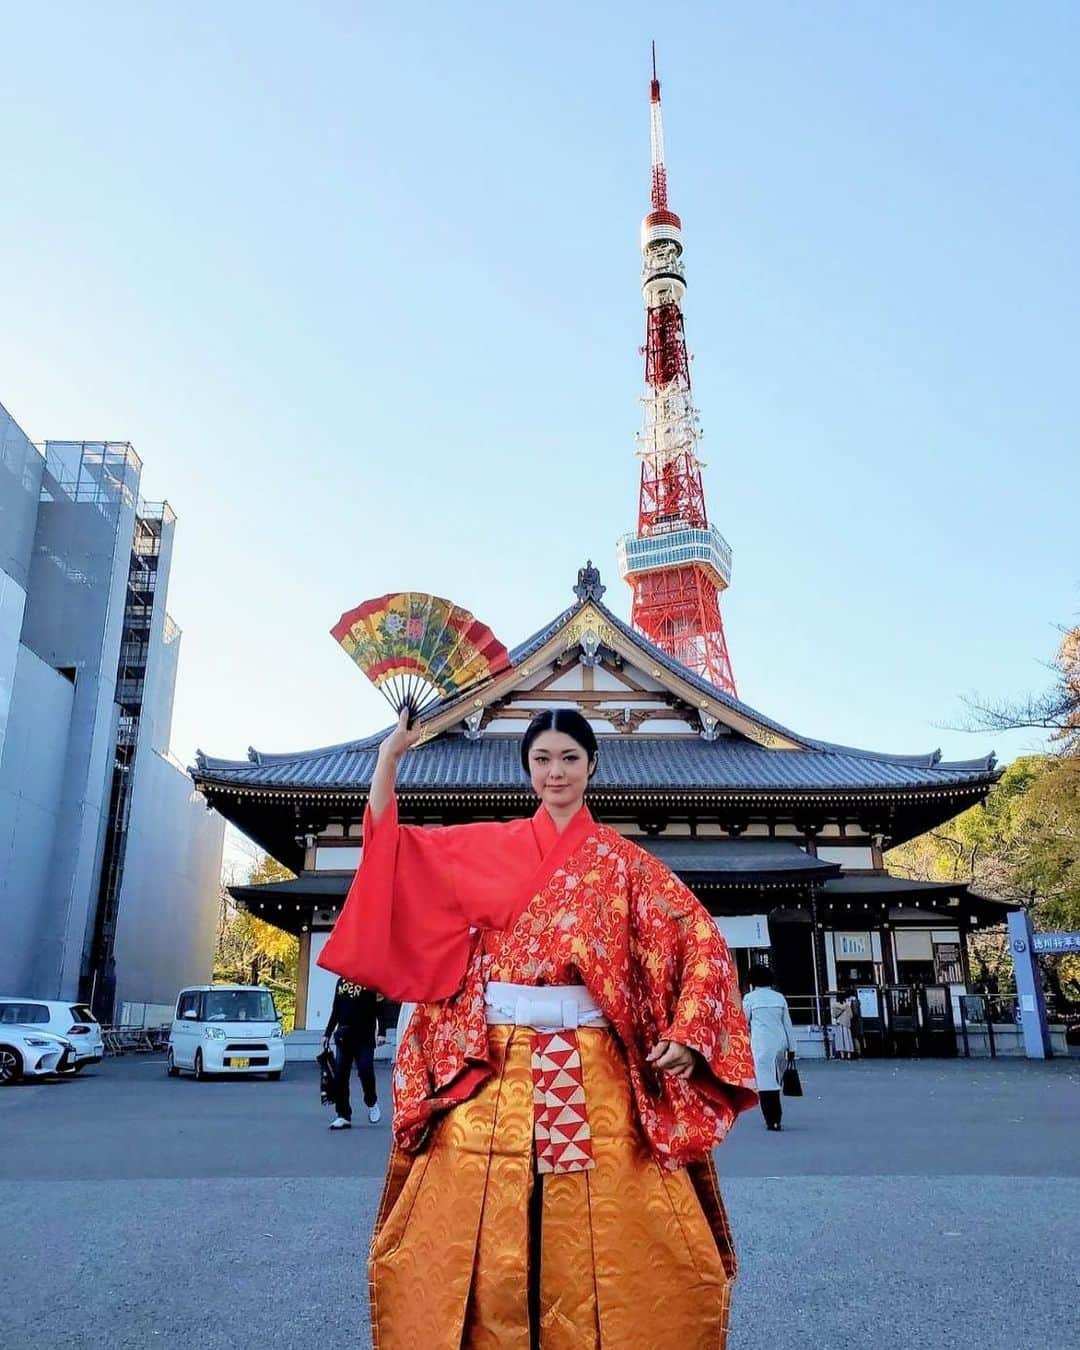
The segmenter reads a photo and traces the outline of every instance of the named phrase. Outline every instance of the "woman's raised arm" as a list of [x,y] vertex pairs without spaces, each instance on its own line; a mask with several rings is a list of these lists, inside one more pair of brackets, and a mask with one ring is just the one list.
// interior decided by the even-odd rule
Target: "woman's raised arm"
[[408,727],[409,713],[406,707],[399,716],[397,726],[380,745],[376,767],[372,780],[369,796],[369,807],[373,821],[377,822],[392,802],[395,794],[397,768],[403,756],[420,738],[421,730],[420,726]]

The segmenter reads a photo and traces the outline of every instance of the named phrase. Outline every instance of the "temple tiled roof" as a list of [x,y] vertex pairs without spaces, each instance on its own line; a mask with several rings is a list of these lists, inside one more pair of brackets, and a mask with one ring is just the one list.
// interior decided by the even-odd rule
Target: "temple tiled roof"
[[773,877],[789,879],[822,881],[840,874],[840,866],[811,856],[793,840],[762,839],[661,838],[641,838],[633,840],[683,878],[725,880],[751,874],[756,879]]
[[[838,864],[823,861],[809,854],[793,840],[637,837],[632,840],[681,876],[714,879],[752,875],[757,879],[773,877],[791,879],[820,881],[838,876],[841,870]],[[234,898],[247,902],[303,899],[334,901],[344,897],[352,880],[352,869],[335,872],[308,872],[294,879],[257,885],[232,885],[229,889]]]
[[[951,764],[927,757],[878,757],[837,747],[775,752],[731,736],[712,742],[690,737],[637,735],[606,737],[600,740],[600,761],[594,781],[595,789],[675,789],[729,791],[852,790],[934,788],[985,782],[994,770],[989,760]],[[366,792],[374,769],[380,735],[358,742],[290,755],[259,755],[251,762],[214,759],[203,755],[193,773],[200,784],[251,789],[290,788]],[[522,790],[526,785],[520,763],[517,738],[490,736],[472,740],[454,734],[415,748],[402,760],[397,779],[400,792],[433,791],[483,786],[487,791]]]
[[[595,788],[616,791],[700,791],[769,793],[898,791],[988,785],[996,776],[994,755],[960,762],[943,762],[939,750],[915,755],[884,754],[830,743],[793,732],[688,670],[617,617],[593,595],[589,603],[655,667],[663,668],[713,701],[796,744],[795,749],[768,749],[738,734],[723,734],[711,742],[695,736],[657,735],[602,735],[600,763],[594,781]],[[252,791],[297,790],[366,794],[380,742],[389,732],[389,727],[373,735],[332,746],[291,753],[248,752],[248,761],[223,760],[199,752],[191,775],[205,789]],[[474,741],[459,734],[445,734],[409,752],[398,773],[399,791],[425,793],[453,790],[523,791],[526,785],[519,762],[517,737],[482,735]],[[582,602],[570,607],[511,651],[512,666],[522,666],[582,609]],[[452,705],[448,702],[425,711],[425,721]]]

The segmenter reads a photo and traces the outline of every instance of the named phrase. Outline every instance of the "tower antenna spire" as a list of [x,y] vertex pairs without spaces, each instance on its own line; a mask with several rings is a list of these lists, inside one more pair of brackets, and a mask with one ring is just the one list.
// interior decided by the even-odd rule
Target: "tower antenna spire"
[[641,226],[642,290],[646,311],[644,424],[638,438],[641,467],[637,532],[618,541],[620,572],[633,590],[632,624],[665,652],[733,697],[736,689],[719,607],[719,596],[731,580],[731,549],[707,516],[698,447],[701,434],[691,392],[690,370],[681,305],[686,291],[681,220],[668,206],[660,88],[653,42],[650,93],[651,207]]
[[651,151],[651,200],[654,211],[667,209],[667,190],[666,169],[664,161],[664,148],[660,85],[657,75],[655,41],[652,44],[652,76],[650,88],[650,129]]

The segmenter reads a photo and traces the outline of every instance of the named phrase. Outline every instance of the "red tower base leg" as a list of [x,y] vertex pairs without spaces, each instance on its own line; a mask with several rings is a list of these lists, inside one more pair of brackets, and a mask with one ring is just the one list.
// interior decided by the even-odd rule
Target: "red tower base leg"
[[690,565],[646,574],[633,580],[632,624],[660,649],[725,692],[738,697],[722,622],[716,583],[704,569]]

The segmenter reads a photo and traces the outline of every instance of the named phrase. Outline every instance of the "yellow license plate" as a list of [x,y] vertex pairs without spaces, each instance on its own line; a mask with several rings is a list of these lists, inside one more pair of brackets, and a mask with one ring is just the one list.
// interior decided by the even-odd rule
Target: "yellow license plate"
[[245,1069],[250,1066],[250,1058],[231,1058],[230,1065],[232,1068]]

